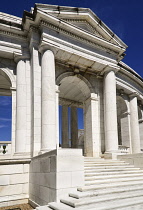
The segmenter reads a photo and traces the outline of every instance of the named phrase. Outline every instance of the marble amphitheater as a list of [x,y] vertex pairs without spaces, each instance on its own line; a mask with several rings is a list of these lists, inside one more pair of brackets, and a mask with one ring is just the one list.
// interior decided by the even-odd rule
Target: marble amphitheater
[[[102,22],[90,9],[58,6],[43,4],[35,4],[30,12],[24,11],[23,18],[16,17],[5,13],[0,13],[0,96],[12,96],[12,134],[10,142],[0,142],[1,147],[6,146],[6,154],[0,153],[0,207],[24,203],[29,203],[38,210],[69,210],[73,209],[84,210],[103,210],[120,209],[125,210],[136,209],[143,209],[143,90],[143,79],[131,68],[123,62],[127,45]],[[81,132],[82,138],[78,139],[78,116],[77,112],[79,108],[83,110],[84,128]],[[59,105],[61,109],[61,119],[59,124]]]

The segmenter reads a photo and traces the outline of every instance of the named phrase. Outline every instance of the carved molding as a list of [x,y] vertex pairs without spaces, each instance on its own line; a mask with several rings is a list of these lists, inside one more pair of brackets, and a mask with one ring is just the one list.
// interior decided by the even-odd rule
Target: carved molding
[[104,47],[94,42],[82,37],[75,34],[71,32],[70,32],[67,30],[60,28],[60,27],[53,24],[45,21],[46,20],[41,20],[40,25],[42,25],[50,28],[59,32],[61,32],[67,35],[73,37],[71,38],[77,39],[83,42],[83,43],[90,44],[93,48],[93,46],[103,51],[107,51],[105,52],[110,53],[117,56],[118,54],[119,53],[106,47]]
[[39,27],[33,26],[35,25],[30,25],[29,32],[31,31],[37,33],[39,33]]
[[22,39],[27,40],[27,36],[16,33],[11,32],[2,30],[0,30],[0,34],[8,36],[11,36],[15,38],[19,38]]

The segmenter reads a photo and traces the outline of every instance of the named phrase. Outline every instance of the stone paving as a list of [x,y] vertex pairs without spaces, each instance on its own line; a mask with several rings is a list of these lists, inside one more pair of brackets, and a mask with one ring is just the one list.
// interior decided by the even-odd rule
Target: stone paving
[[28,204],[17,204],[19,205],[15,205],[4,207],[0,207],[0,210],[6,210],[10,209],[19,208],[22,210],[31,210],[34,208],[32,207]]

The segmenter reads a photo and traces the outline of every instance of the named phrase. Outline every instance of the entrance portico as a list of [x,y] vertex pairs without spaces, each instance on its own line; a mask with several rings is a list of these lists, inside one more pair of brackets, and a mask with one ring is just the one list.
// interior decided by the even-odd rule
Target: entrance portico
[[[28,12],[24,12],[23,19],[2,13],[0,17],[2,24],[0,25],[1,31],[0,58],[0,68],[1,94],[7,94],[12,96],[12,151],[8,154],[0,154],[1,158],[2,178],[0,185],[3,194],[0,198],[5,202],[13,202],[13,199],[18,200],[30,199],[30,201],[39,205],[45,205],[52,201],[59,201],[63,195],[73,191],[79,186],[84,186],[84,155],[86,160],[97,160],[102,162],[103,158],[115,158],[119,155],[139,158],[143,148],[143,79],[132,69],[121,61],[124,57],[127,45],[115,34],[90,10],[86,8],[61,7],[52,5],[37,4]],[[82,146],[79,143],[78,109],[82,109],[83,113]],[[14,191],[18,185],[18,191]]]

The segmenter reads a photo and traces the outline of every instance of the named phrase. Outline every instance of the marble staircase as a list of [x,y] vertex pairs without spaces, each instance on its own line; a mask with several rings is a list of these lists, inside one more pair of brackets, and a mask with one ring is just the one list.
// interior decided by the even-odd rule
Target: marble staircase
[[[143,209],[143,170],[142,170],[122,161],[116,160],[109,160],[90,158],[85,158],[84,164],[85,176],[85,186],[79,188],[73,193],[69,193],[69,196],[65,197],[59,202],[53,202],[48,205],[43,207],[43,210],[70,210],[74,209],[81,210],[109,210],[114,209],[129,210],[136,209],[134,210]],[[42,210],[39,206],[37,209]]]

